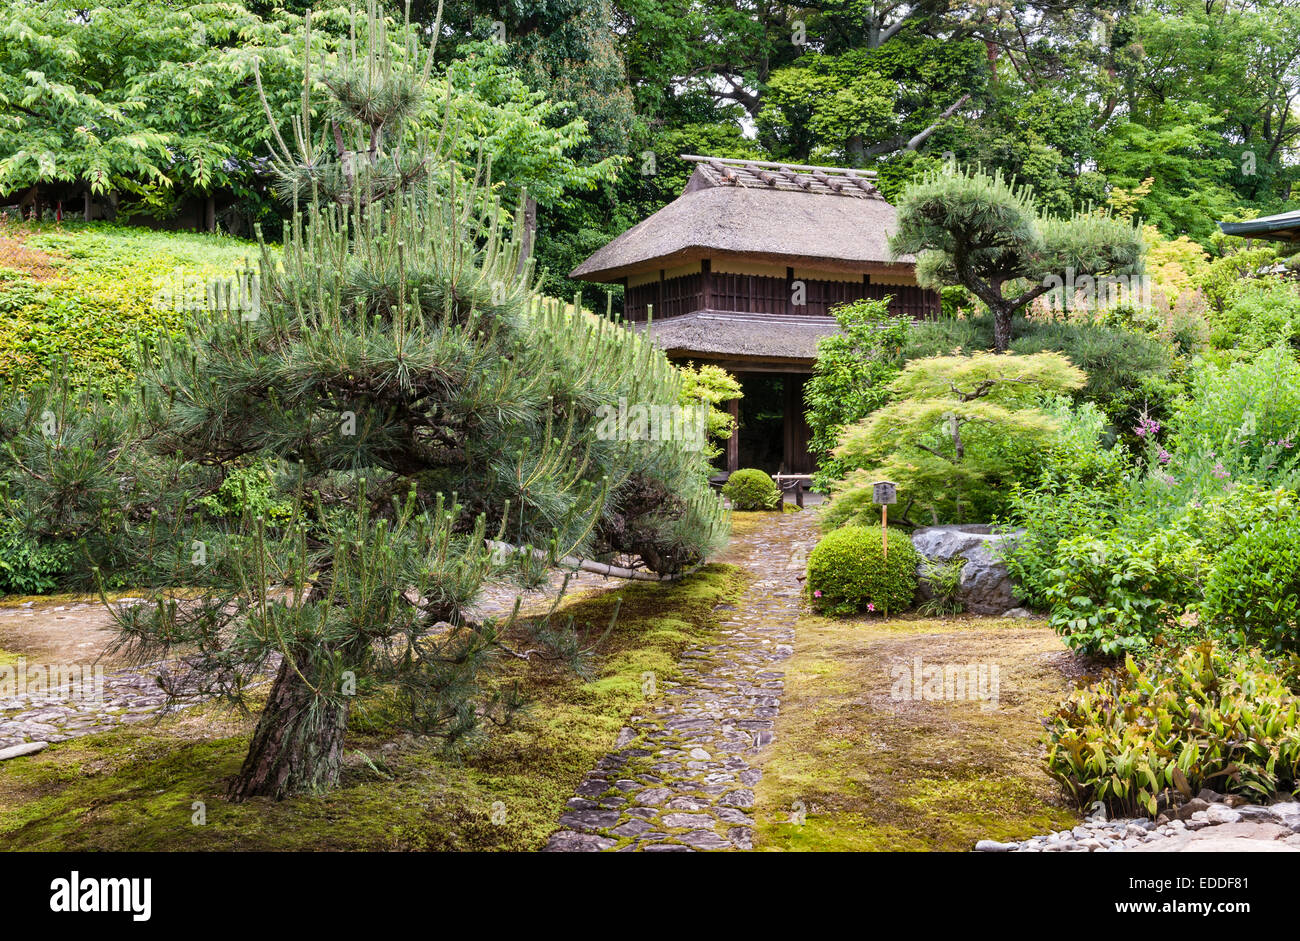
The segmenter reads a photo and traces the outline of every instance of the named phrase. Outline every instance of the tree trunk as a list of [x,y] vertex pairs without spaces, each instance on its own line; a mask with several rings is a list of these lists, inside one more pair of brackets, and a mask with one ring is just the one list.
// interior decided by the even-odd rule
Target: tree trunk
[[306,684],[287,660],[282,664],[238,777],[230,789],[230,800],[237,802],[257,795],[278,799],[295,794],[324,792],[336,785],[339,777],[348,713],[347,701],[340,704],[320,699]]
[[533,252],[537,223],[537,202],[532,196],[526,196],[523,220],[524,230],[522,234],[522,244],[517,266],[517,271],[522,272],[527,261]]
[[1012,317],[1012,311],[1008,309],[993,308],[994,336],[994,351],[1001,353],[1008,350],[1011,339]]

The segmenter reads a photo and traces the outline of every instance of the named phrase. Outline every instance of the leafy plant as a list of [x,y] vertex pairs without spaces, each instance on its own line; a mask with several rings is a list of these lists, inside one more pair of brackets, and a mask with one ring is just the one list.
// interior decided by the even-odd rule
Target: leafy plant
[[1300,519],[1292,519],[1278,524],[1252,529],[1216,556],[1208,578],[1199,612],[1206,623],[1223,632],[1238,646],[1257,645],[1272,653],[1300,651]]
[[1114,815],[1157,814],[1162,803],[1189,799],[1205,786],[1221,792],[1242,794],[1257,802],[1295,787],[1300,769],[1300,700],[1290,691],[1283,671],[1256,650],[1234,652],[1208,641],[1184,650],[1164,652],[1143,664],[1129,656],[1121,669],[1109,671],[1098,681],[1078,688],[1045,719],[1046,769],[1082,807],[1101,800]]
[[1045,597],[1052,606],[1050,623],[1070,647],[1084,654],[1118,655],[1126,652],[1145,653],[1160,634],[1174,629],[1176,620],[1200,595],[1199,580],[1206,563],[1198,545],[1189,545],[1169,532],[1159,532],[1144,540],[1113,534],[1100,538],[1087,534],[1062,541],[1056,551],[1057,568],[1048,572]]
[[940,617],[960,613],[964,606],[957,598],[965,565],[968,560],[962,556],[956,556],[947,560],[923,558],[921,565],[921,579],[931,595],[918,606],[918,611],[927,616]]
[[706,460],[711,460],[722,453],[722,445],[734,432],[735,421],[729,413],[717,407],[722,403],[741,398],[743,394],[741,385],[738,380],[719,366],[712,364],[678,366],[682,380],[681,405],[689,407],[699,407],[705,409],[705,429],[706,441],[704,456]]
[[762,470],[749,468],[737,470],[731,474],[722,488],[722,493],[731,503],[733,509],[744,511],[774,510],[781,506],[781,493],[773,479]]
[[865,417],[890,399],[889,385],[901,369],[901,352],[912,326],[909,320],[889,315],[887,300],[864,300],[833,307],[832,312],[841,330],[819,340],[812,375],[806,383],[804,393],[811,436],[808,448],[819,458],[813,481],[814,489],[828,490],[833,482],[843,477],[853,466],[833,452],[845,427]]
[[21,531],[13,518],[3,519],[3,527],[0,531],[0,594],[42,594],[53,590],[66,570],[72,547],[66,543],[48,541],[42,542]]
[[246,515],[272,522],[284,522],[293,515],[293,500],[279,495],[273,465],[268,461],[260,461],[244,466],[237,466],[232,469],[216,493],[202,498],[197,502],[205,511],[217,518],[237,519]]
[[866,611],[886,614],[907,609],[912,604],[917,588],[917,568],[921,558],[906,533],[891,527],[887,532],[888,553],[884,550],[880,530],[861,526],[844,526],[823,537],[809,555],[807,574],[807,588],[815,608],[824,613],[837,616]]
[[972,356],[950,356],[911,361],[889,387],[895,400],[844,431],[836,456],[859,467],[834,489],[834,498],[825,518],[829,525],[837,525],[867,510],[872,482],[883,478],[895,481],[903,503],[899,520],[907,520],[912,509],[928,512],[938,522],[990,517],[1001,508],[1011,482],[1029,477],[1060,431],[1060,423],[1037,406],[1043,397],[1083,385],[1084,375],[1064,357],[1052,352],[1026,356],[979,353]]

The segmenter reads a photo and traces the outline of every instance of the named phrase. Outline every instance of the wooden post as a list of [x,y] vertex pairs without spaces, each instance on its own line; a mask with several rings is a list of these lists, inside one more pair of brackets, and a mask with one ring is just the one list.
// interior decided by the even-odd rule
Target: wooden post
[[885,481],[880,481],[873,484],[873,503],[882,506],[882,554],[887,560],[887,506],[896,502],[896,486],[893,482]]
[[733,428],[732,433],[726,444],[726,468],[728,472],[733,472],[739,469],[738,449],[739,445],[739,424],[738,420],[739,406],[739,399],[730,399],[727,406],[733,421]]

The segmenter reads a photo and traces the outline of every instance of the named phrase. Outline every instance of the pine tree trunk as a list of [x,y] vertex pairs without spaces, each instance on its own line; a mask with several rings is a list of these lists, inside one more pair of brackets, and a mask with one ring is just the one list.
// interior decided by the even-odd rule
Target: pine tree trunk
[[1012,311],[994,308],[993,312],[994,328],[994,345],[995,351],[1001,353],[1007,351],[1011,340],[1012,318]]
[[240,772],[230,791],[230,800],[238,802],[250,797],[263,796],[279,799],[295,794],[324,792],[338,783],[349,706],[320,701],[288,662],[281,666]]

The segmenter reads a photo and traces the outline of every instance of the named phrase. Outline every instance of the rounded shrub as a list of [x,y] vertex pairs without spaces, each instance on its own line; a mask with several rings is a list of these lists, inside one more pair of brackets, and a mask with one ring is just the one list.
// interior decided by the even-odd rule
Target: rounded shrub
[[738,470],[732,473],[722,488],[722,494],[727,497],[734,509],[744,511],[771,510],[778,508],[781,502],[780,490],[770,476],[761,470],[751,468]]
[[1200,612],[1202,622],[1212,630],[1225,633],[1240,646],[1259,646],[1270,652],[1300,651],[1300,521],[1293,521],[1252,529],[1218,554],[1207,580]]
[[830,532],[818,543],[808,558],[807,587],[817,610],[832,615],[843,615],[866,611],[885,613],[900,611],[911,606],[917,587],[917,569],[920,557],[907,534],[892,528],[887,531],[888,553],[883,552],[880,529],[851,525]]

